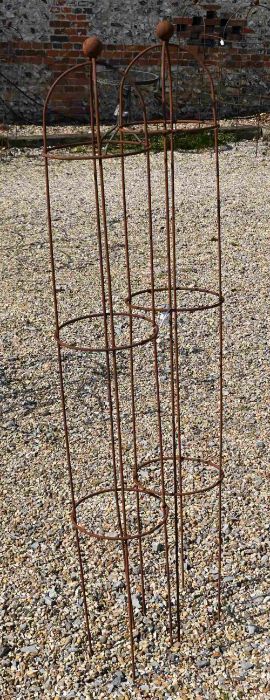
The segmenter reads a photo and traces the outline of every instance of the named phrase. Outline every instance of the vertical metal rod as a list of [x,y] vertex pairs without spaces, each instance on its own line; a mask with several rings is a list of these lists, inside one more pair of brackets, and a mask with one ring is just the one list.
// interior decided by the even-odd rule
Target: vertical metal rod
[[172,414],[171,418],[172,436],[173,458],[174,503],[175,551],[176,592],[177,639],[180,635],[180,601],[179,578],[179,547],[178,524],[178,491],[177,468],[176,439],[175,406],[175,390],[174,367],[174,348],[172,318],[172,286],[171,263],[171,247],[170,216],[169,188],[168,177],[167,137],[166,96],[166,42],[163,42],[162,47],[161,65],[162,75],[162,92],[163,124],[164,129],[163,138],[164,162],[165,190],[166,227],[167,249],[168,301],[169,313],[169,328],[170,344],[171,402]]
[[[123,522],[123,544],[125,565],[126,585],[128,604],[128,614],[130,638],[132,667],[132,675],[135,680],[135,659],[134,655],[133,624],[133,613],[131,593],[127,531],[124,472],[121,427],[120,408],[116,352],[114,349],[112,353],[113,374],[115,394],[115,402],[119,460],[120,482]],[[102,150],[99,113],[97,84],[96,65],[94,57],[92,63],[96,129],[99,175],[101,195],[101,209],[102,213],[104,237],[106,266],[107,272],[108,297],[110,324],[110,330],[113,347],[115,347],[115,339],[114,320],[110,263],[106,208],[102,156]]]
[[[156,323],[155,296],[155,285],[154,262],[153,239],[152,210],[152,198],[150,158],[148,149],[146,153],[148,193],[148,210],[149,232],[150,263],[151,285],[151,294],[152,316],[153,323]],[[154,364],[156,391],[158,420],[158,427],[160,459],[161,488],[163,508],[163,514],[165,511],[165,486],[164,463],[164,456],[161,413],[160,388],[159,383],[158,360],[156,337],[153,341],[154,359]],[[169,550],[168,539],[167,522],[165,522],[164,527],[165,564],[166,576],[167,581],[168,601],[169,630],[170,642],[173,643],[172,626],[171,591],[169,557]]]
[[[94,143],[95,123],[95,113],[98,107],[94,93],[93,82],[93,64],[90,62],[90,103],[92,138],[92,150],[94,158],[94,176],[97,220],[100,268],[102,287],[102,300],[104,319],[105,342],[107,347],[109,346],[108,337],[106,304],[105,283],[103,261],[102,239],[101,234],[99,196],[95,147]],[[111,374],[109,352],[106,353],[107,364],[108,386],[108,395],[110,414],[110,423],[113,463],[114,485],[118,522],[121,538],[123,553],[125,577],[129,582],[129,571],[128,560],[126,554],[127,544],[124,540],[124,536],[120,512],[118,493],[118,488],[115,446],[113,408]],[[131,596],[128,595],[128,618],[130,623],[130,613],[133,622],[133,613],[131,600]],[[132,660],[132,672],[134,678],[135,672],[135,665],[133,641],[132,636],[131,656]],[[99,152],[101,155],[101,142],[99,139]],[[115,338],[112,342],[115,344]]]
[[[181,574],[182,586],[184,586],[184,529],[183,506],[183,486],[182,463],[181,425],[180,396],[180,383],[179,360],[178,325],[177,298],[177,276],[176,253],[176,232],[175,209],[175,182],[174,159],[173,124],[174,124],[173,113],[173,95],[172,78],[170,56],[167,43],[165,47],[168,69],[170,113],[170,132],[171,172],[171,218],[172,242],[173,287],[174,324],[175,369],[176,389],[176,411],[177,425],[178,447],[179,471],[179,494],[180,516],[180,535],[181,557]],[[180,637],[180,629],[178,629],[178,634]]]
[[[143,113],[143,119],[146,151],[147,185],[148,217],[149,239],[150,261],[151,289],[151,303],[152,323],[156,326],[155,289],[154,260],[153,243],[152,205],[151,182],[151,173],[149,149],[149,141],[147,115],[144,100],[138,86],[134,85],[134,88],[139,97]],[[158,426],[158,430],[160,457],[160,468],[161,488],[163,515],[165,517],[166,506],[165,497],[164,456],[162,431],[161,410],[158,365],[157,342],[156,337],[153,339],[154,361],[154,368],[156,391]],[[165,568],[166,572],[168,603],[169,631],[170,641],[172,644],[172,623],[171,600],[170,570],[169,563],[169,551],[167,525],[167,518],[164,522]],[[120,119],[123,109],[123,90],[125,74],[121,81],[119,98],[120,112]],[[151,49],[146,47],[140,55],[147,53]],[[128,66],[129,71],[136,59],[135,57]],[[128,297],[130,305],[131,309],[131,297]]]
[[[45,157],[45,176],[46,192],[47,214],[49,241],[50,258],[51,266],[52,278],[53,296],[55,319],[56,337],[59,338],[59,320],[56,283],[52,230],[52,225],[50,197],[48,161],[46,156],[47,152],[46,114],[44,108],[43,125],[43,133]],[[60,384],[60,390],[64,429],[67,461],[72,505],[73,518],[76,523],[77,521],[75,495],[72,470],[67,419],[64,386],[62,360],[61,353],[61,349],[58,343],[58,360]],[[90,629],[89,614],[86,595],[86,590],[84,576],[84,570],[81,551],[78,528],[75,528],[76,543],[78,554],[80,573],[81,585],[85,614],[85,620],[90,656],[93,654],[92,638]]]
[[[98,181],[94,138],[95,138],[95,116],[93,89],[92,65],[90,60],[89,69],[89,91],[90,113],[90,118],[92,138],[93,171],[95,196],[96,212],[97,234],[99,254],[99,261],[101,284],[101,291],[103,315],[105,344],[106,348],[109,348],[109,341],[107,323],[106,295],[102,241],[102,236],[100,222],[100,211],[99,198]],[[110,417],[110,429],[112,450],[113,472],[114,485],[116,506],[118,523],[121,537],[123,537],[123,533],[118,494],[117,464],[116,455],[114,429],[113,407],[110,360],[109,352],[107,349],[106,356],[107,382],[108,398]]]
[[256,149],[255,154],[257,158],[258,155],[258,149],[260,134],[260,128],[261,110],[262,109],[261,102],[261,95],[260,93],[259,100],[259,106],[258,111],[256,117],[256,123],[257,127],[256,136]]
[[[219,454],[219,477],[220,481],[219,486],[218,509],[218,619],[220,619],[221,607],[221,577],[222,555],[222,487],[221,483],[222,473],[223,445],[223,312],[222,303],[220,303],[219,310],[219,354],[220,376],[219,399],[220,429]],[[216,101],[212,94],[213,113],[215,126],[214,131],[215,162],[216,166],[216,182],[217,204],[218,253],[218,270],[219,292],[220,300],[222,297],[222,258],[221,235],[221,210],[220,187],[219,162],[218,131]]]
[[[138,480],[138,466],[137,443],[136,415],[135,400],[134,372],[133,351],[132,347],[133,337],[133,327],[132,310],[129,305],[129,335],[130,349],[129,353],[130,367],[131,401],[133,438],[134,465],[133,472],[133,479]],[[130,269],[129,246],[126,197],[125,176],[125,169],[123,152],[124,150],[123,131],[120,130],[121,137],[120,141],[121,157],[121,175],[122,191],[123,213],[123,219],[125,243],[125,250],[127,277],[128,297],[131,298],[131,276]],[[142,543],[140,535],[138,541],[139,551],[141,584],[142,604],[142,611],[145,616],[146,613],[145,593],[144,570],[144,565]],[[136,492],[136,502],[137,520],[138,534],[140,534],[141,528],[140,505],[140,496],[138,490]],[[121,104],[120,106],[120,122],[122,121]]]
[[[135,659],[133,633],[134,617],[132,604],[129,557],[129,540],[126,497],[127,491],[127,477],[124,462],[122,434],[121,403],[114,321],[115,315],[113,300],[109,237],[105,196],[105,186],[103,160],[106,155],[102,150],[96,65],[96,54],[92,52],[89,64],[90,115],[92,139],[92,156],[97,224],[97,234],[106,356],[108,401],[109,407],[114,491],[118,523],[123,556],[127,596],[127,611],[131,650],[132,675],[135,679]],[[169,320],[170,393],[173,471],[174,537],[176,593],[177,636],[180,640],[180,564],[183,585],[184,581],[184,551],[183,490],[181,430],[180,362],[179,355],[177,285],[177,259],[176,236],[174,151],[174,112],[171,62],[168,41],[163,32],[161,55],[165,199],[167,271]],[[133,475],[135,484],[136,506],[143,612],[145,612],[145,572],[143,555],[138,455],[138,448],[133,339],[132,290],[130,251],[130,232],[128,226],[125,170],[124,135],[120,125],[120,160],[126,266],[129,306],[129,346],[129,361],[134,462]],[[222,498],[221,483],[223,474],[222,467],[223,421],[223,331],[222,302],[219,308],[219,354],[220,372],[219,395],[219,422],[220,428],[219,449],[218,540],[218,614],[220,619],[221,603],[222,527]],[[149,149],[148,123],[144,103],[142,98],[146,146],[147,188],[151,290],[151,312],[153,325],[156,325],[155,277],[151,177],[151,167]],[[165,516],[166,487],[164,469],[163,433],[158,354],[156,336],[153,342],[158,425],[160,476],[163,512]],[[214,122],[214,135],[217,199],[218,257],[219,295],[220,303],[222,298],[220,192],[217,111],[212,78],[206,68],[211,85]],[[67,457],[72,501],[73,517],[76,525],[76,506],[71,461],[61,350],[58,342],[58,356],[61,394]],[[59,342],[59,328],[50,203],[48,158],[45,163],[49,234],[56,326],[56,335]],[[171,642],[173,637],[169,551],[167,522],[164,517],[165,560],[168,596],[168,610],[170,637]],[[85,583],[78,528],[76,528],[76,535],[89,648],[92,655],[92,646]],[[45,107],[44,114],[44,134],[45,156],[47,152],[46,138]],[[166,104],[169,95],[169,117]],[[123,80],[119,93],[123,96]],[[129,64],[128,72],[136,59]],[[122,113],[120,96],[120,121]],[[139,56],[151,49],[146,48]]]

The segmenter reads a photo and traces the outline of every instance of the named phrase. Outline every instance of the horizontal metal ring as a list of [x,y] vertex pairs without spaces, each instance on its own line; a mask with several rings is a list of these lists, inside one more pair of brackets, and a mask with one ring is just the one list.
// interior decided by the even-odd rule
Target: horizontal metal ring
[[[186,491],[177,491],[177,496],[182,497],[200,495],[202,495],[210,491],[216,487],[220,485],[224,477],[224,473],[220,466],[209,460],[204,460],[200,458],[192,458],[184,456],[181,456],[181,463],[186,462],[193,462],[203,465],[204,468],[209,469],[213,469],[219,472],[219,477],[214,482],[207,486],[202,488]],[[157,457],[146,461],[138,466],[137,471],[137,476],[141,469],[146,469],[149,465],[160,462],[161,464],[161,457]],[[163,462],[174,461],[173,456],[163,456]],[[165,490],[165,497],[174,497],[176,492],[169,492]],[[144,486],[140,480],[141,479],[136,478],[135,480],[138,485],[143,488]],[[179,464],[180,458],[179,456],[175,458]]]
[[[163,508],[164,516],[159,522],[148,529],[135,535],[130,533],[116,535],[102,534],[89,529],[83,525],[77,522],[77,508],[86,501],[99,495],[109,494],[115,494],[115,489],[112,487],[98,490],[87,495],[78,500],[75,505],[76,513],[71,512],[71,519],[74,527],[79,531],[98,540],[105,540],[125,542],[132,540],[138,540],[150,535],[162,527],[167,522],[169,510],[168,507],[165,503],[162,503],[162,499],[160,495],[153,491],[145,488],[136,483],[134,486],[125,488],[125,493],[137,493],[147,495],[160,501]],[[121,492],[121,488],[119,486],[116,491]]]
[[[152,326],[153,331],[152,334],[141,340],[136,340],[130,344],[125,344],[117,346],[100,347],[84,346],[78,345],[74,343],[67,342],[61,339],[59,334],[60,330],[82,320],[100,318],[104,319],[104,313],[93,313],[73,318],[61,324],[58,329],[58,333],[55,331],[55,338],[59,346],[62,348],[83,352],[95,353],[104,352],[112,352],[126,350],[145,345],[156,338],[158,334],[158,328],[157,324],[153,324],[152,320],[141,314],[136,314],[122,313],[118,312],[113,314],[113,318],[118,317],[130,318],[131,320],[140,319],[145,321]],[[107,319],[111,315],[107,313],[105,315]]]
[[[59,160],[63,161],[82,160],[100,161],[101,160],[106,159],[123,157],[125,158],[130,156],[143,154],[151,149],[151,145],[141,142],[140,148],[121,153],[121,151],[112,153],[107,153],[102,151],[100,154],[95,154],[95,155],[88,153],[77,155],[70,154],[64,155],[54,153],[55,150],[60,150],[68,147],[60,145],[52,147],[50,151],[44,151],[43,156],[48,160]],[[113,141],[113,145],[116,146],[121,147],[121,142],[117,142]],[[138,145],[138,141],[134,142],[129,142],[130,145]],[[102,141],[102,146],[106,145],[106,140]],[[127,145],[126,140],[123,146]]]
[[[195,306],[185,307],[180,306],[168,308],[167,306],[155,306],[154,310],[156,313],[185,312],[194,313],[192,312],[207,310],[221,306],[224,302],[224,297],[217,292],[208,289],[195,286],[193,287],[181,286],[177,286],[175,291],[198,292],[208,294],[217,298],[217,301],[210,304],[200,304]],[[146,312],[150,312],[153,310],[151,306],[140,304],[136,304],[132,302],[133,299],[144,294],[152,294],[151,288],[147,288],[135,292],[125,299],[125,301],[132,309]],[[159,287],[154,289],[154,293],[163,292],[168,291],[168,287]],[[170,291],[174,291],[173,286]]]

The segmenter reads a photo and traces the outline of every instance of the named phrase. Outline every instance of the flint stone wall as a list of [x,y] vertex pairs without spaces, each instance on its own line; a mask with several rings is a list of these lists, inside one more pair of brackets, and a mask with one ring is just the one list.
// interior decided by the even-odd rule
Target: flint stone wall
[[[49,86],[61,72],[82,60],[81,46],[84,38],[94,33],[99,35],[104,45],[103,57],[116,66],[124,66],[145,46],[156,42],[155,29],[157,22],[165,16],[175,24],[174,42],[179,44],[179,67],[174,69],[177,88],[177,117],[209,116],[209,101],[205,83],[196,61],[197,56],[203,59],[213,75],[219,98],[219,109],[222,116],[268,111],[270,64],[270,1],[266,0],[248,13],[249,3],[240,1],[226,0],[219,4],[155,0],[70,0],[7,0],[0,0],[0,20],[3,29],[0,43],[1,61],[1,83],[0,116],[3,122],[20,121],[41,122],[42,105]],[[87,119],[87,100],[82,78],[79,82],[63,86],[57,93],[51,106],[50,117],[52,122],[74,119],[83,120]],[[103,120],[113,121],[117,98],[116,87],[102,85],[101,90]],[[160,110],[160,88],[157,80],[148,91],[146,96],[150,116],[156,116]],[[152,55],[138,66],[141,70],[159,74]],[[134,120],[140,116],[136,99],[132,99],[130,109]],[[185,45],[192,48],[193,56],[188,61],[184,49]]]

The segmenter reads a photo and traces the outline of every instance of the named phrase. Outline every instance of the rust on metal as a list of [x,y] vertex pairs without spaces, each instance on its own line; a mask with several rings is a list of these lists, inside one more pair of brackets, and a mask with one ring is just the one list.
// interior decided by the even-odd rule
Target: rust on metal
[[[220,192],[217,107],[213,78],[201,58],[196,59],[208,82],[212,113],[211,126],[214,136],[214,153],[213,168],[215,175],[216,225],[218,289],[180,285],[177,276],[177,246],[180,235],[176,219],[175,135],[177,131],[174,109],[171,51],[177,46],[168,42],[173,34],[173,25],[164,19],[155,30],[161,43],[142,50],[119,76],[119,130],[116,149],[111,153],[106,152],[101,126],[97,66],[107,67],[100,57],[102,43],[96,36],[85,40],[82,53],[89,60],[66,71],[52,84],[45,103],[43,129],[49,241],[60,387],[72,510],[71,517],[75,533],[90,655],[94,652],[80,537],[83,533],[94,540],[121,542],[127,601],[127,626],[129,631],[132,675],[136,675],[133,607],[131,591],[130,542],[137,542],[142,610],[146,613],[147,605],[146,571],[143,540],[158,530],[163,531],[167,613],[168,642],[181,639],[181,616],[180,592],[185,583],[184,552],[185,524],[185,509],[190,498],[213,492],[217,494],[218,514],[218,574],[217,607],[219,616],[221,611],[222,515],[222,484],[224,476],[222,461],[223,415],[223,315],[221,240]],[[95,199],[95,221],[101,295],[101,308],[94,308],[87,314],[62,320],[59,313],[55,261],[57,239],[54,235],[50,189],[50,160],[89,160]],[[76,494],[76,473],[71,457],[63,358],[64,349],[81,353],[101,353],[105,356],[111,462],[111,486],[92,488],[79,499]],[[182,441],[181,359],[179,348],[181,332],[179,321],[180,314],[206,313],[215,308],[218,315],[219,383],[219,462],[200,456],[195,458],[186,453]],[[153,123],[148,117],[143,93],[137,83],[133,84],[141,109],[140,127],[142,132],[140,143],[130,136],[126,141],[126,125],[123,120],[125,83],[132,84],[130,73],[143,56],[150,55],[152,51],[160,67],[162,100],[161,135],[163,146],[160,176],[163,180],[164,196],[164,249],[166,256],[166,280],[162,286],[157,281],[157,262],[153,239],[153,189],[151,151],[151,130]],[[56,148],[47,148],[47,110],[55,88],[78,69],[85,70],[89,94],[90,136],[84,153],[79,155]],[[126,178],[126,157],[139,154],[144,159],[147,191],[145,210],[147,225],[147,255],[145,261],[149,271],[149,285],[133,286],[130,246],[131,236],[127,205]],[[123,227],[127,297],[122,299],[122,311],[116,310],[112,291],[113,277],[107,208],[106,171],[103,163],[107,157],[120,159],[120,185]],[[147,350],[153,370],[155,391],[154,397],[158,446],[148,445],[149,458],[141,462],[138,456],[138,421],[134,373],[134,350],[143,347]],[[117,515],[117,533],[101,533],[87,527],[81,518],[80,507],[97,496],[101,497],[113,494]],[[169,454],[163,419],[160,382],[160,359],[158,350],[159,314],[165,310],[168,316],[169,330],[166,351],[169,363],[170,417],[171,446]],[[125,417],[120,400],[119,351],[127,353],[128,361],[126,370],[130,385],[133,466],[131,482],[127,480],[124,461],[123,428]],[[102,343],[89,343],[67,341],[64,334],[83,319],[90,324],[98,319],[102,324]],[[185,476],[196,461],[204,470],[215,474],[206,487],[185,488],[184,483]],[[152,525],[143,529],[141,521],[141,496],[160,503],[161,517]],[[128,322],[128,340],[124,343],[117,343],[116,324],[120,316]],[[143,469],[148,465],[158,473],[158,488],[149,488],[144,482]],[[127,518],[127,496],[135,494],[134,529],[130,529]],[[134,334],[134,322],[145,323],[150,329],[139,341]],[[200,303],[191,300],[197,292],[211,296],[210,302]],[[179,303],[178,292],[190,293],[190,305]],[[172,512],[173,544],[169,542],[168,519]],[[157,301],[157,293],[164,294],[164,305]],[[173,562],[169,552],[173,545]]]
[[86,39],[83,44],[83,53],[85,57],[92,58],[96,58],[101,54],[102,50],[102,43],[98,37],[94,36]]
[[157,25],[156,32],[157,37],[161,40],[165,42],[169,42],[170,38],[173,36],[174,32],[174,27],[172,23],[167,20],[163,20]]

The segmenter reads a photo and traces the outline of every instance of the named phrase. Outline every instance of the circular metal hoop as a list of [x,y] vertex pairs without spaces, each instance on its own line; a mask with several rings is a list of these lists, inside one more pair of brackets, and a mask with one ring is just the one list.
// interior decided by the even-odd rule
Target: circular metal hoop
[[[71,500],[71,520],[75,531],[89,648],[93,654],[88,595],[93,586],[86,587],[86,569],[81,547],[81,533],[89,543],[111,541],[117,545],[117,557],[122,554],[126,588],[128,633],[130,638],[132,677],[136,676],[132,587],[134,575],[139,575],[142,614],[146,614],[148,589],[146,581],[149,565],[154,574],[162,578],[161,568],[151,564],[150,551],[144,552],[143,539],[163,530],[166,591],[164,597],[170,642],[181,637],[181,611],[180,578],[185,581],[185,498],[204,496],[199,505],[218,503],[217,546],[218,574],[217,588],[218,614],[221,607],[222,513],[223,358],[221,223],[217,103],[213,78],[204,56],[190,48],[167,43],[174,30],[173,25],[165,21],[159,28],[160,45],[147,47],[134,56],[125,69],[119,70],[118,104],[114,112],[115,124],[107,130],[102,123],[108,103],[105,99],[103,113],[99,82],[114,80],[115,71],[103,72],[109,66],[101,59],[96,60],[101,50],[101,40],[96,36],[85,39],[82,50],[88,60],[68,69],[55,80],[47,95],[43,116],[44,152],[49,239],[61,397]],[[88,230],[94,216],[96,235],[94,254],[99,264],[99,278],[93,277],[93,299],[97,293],[101,303],[73,311],[80,316],[59,322],[62,305],[58,304],[58,267],[55,258],[53,207],[55,199],[55,179],[50,183],[50,164],[52,160],[91,161],[90,209],[86,221]],[[178,171],[175,154],[179,134],[191,132],[199,126],[208,132],[206,140],[213,144],[216,185],[210,188],[215,191],[217,246],[210,246],[209,256],[217,247],[215,264],[218,274],[218,292],[196,286],[189,275],[178,276],[178,244],[182,245],[181,207],[176,207]],[[206,459],[196,458],[196,443],[185,456],[182,438],[182,408],[181,375],[183,362],[185,372],[189,352],[181,354],[181,343],[193,339],[193,329],[179,328],[177,313],[203,311],[218,307],[219,349],[219,412],[215,411],[219,428],[213,444],[219,443],[218,465],[207,459],[208,454],[202,445],[201,453]],[[89,121],[87,132],[82,134],[83,149],[76,150],[73,137],[66,138],[67,145],[55,135],[50,148],[47,133],[47,113],[49,106],[57,105],[60,96],[52,94],[59,84],[61,98],[70,95],[64,110],[78,116],[78,107]],[[125,161],[126,157],[141,154],[143,169],[139,174],[143,196],[143,216],[147,217],[149,231],[144,232],[147,248],[133,265],[133,226],[129,214],[134,202],[134,188]],[[98,382],[87,402],[80,401],[81,384],[89,373],[82,356],[73,354],[78,400],[74,405],[76,419],[71,421],[69,414],[74,388],[68,401],[69,383],[65,378],[65,353],[61,350],[97,353],[102,360]],[[111,225],[108,214],[115,197],[123,226],[125,249],[120,266],[113,253]],[[74,440],[73,422],[76,435],[97,459],[98,475],[83,462],[81,475],[76,468],[77,439]],[[161,258],[167,254],[167,264],[160,275],[160,260],[152,233],[156,226],[155,205],[157,195],[163,227]],[[208,116],[209,111],[201,95],[206,86],[209,96],[210,119],[176,120],[177,112],[186,117],[191,91],[193,115],[200,118],[201,105]],[[193,91],[192,71],[182,80],[182,69],[188,58],[188,65],[205,74],[198,91]],[[155,131],[162,137],[163,165],[150,156],[156,145]],[[165,329],[162,347],[155,341],[159,333],[158,312],[161,326],[170,313],[170,329]],[[108,158],[120,158],[120,173],[110,174],[105,164]],[[136,80],[136,68],[158,65],[159,77],[141,72]],[[89,437],[77,411],[77,406],[92,412],[85,422],[89,429]],[[215,360],[211,338],[206,343],[207,370],[213,370],[207,359]],[[123,283],[126,289],[119,307],[115,291]],[[161,383],[164,363],[168,382],[165,391]],[[178,88],[179,72],[185,94],[173,92]],[[85,305],[83,286],[76,302]],[[68,91],[58,83],[72,78]],[[150,85],[157,80],[159,88],[151,95]],[[207,393],[206,411],[211,407],[212,395]],[[133,114],[140,116],[141,124],[133,125]],[[109,91],[109,103],[117,95],[114,89]],[[190,365],[192,381],[195,362],[192,356]],[[78,491],[83,476],[87,487]],[[139,563],[135,573],[131,564],[132,559]],[[151,126],[148,114],[157,115]],[[195,112],[193,98],[200,102]],[[117,355],[118,351],[128,351],[128,355]],[[106,437],[102,427],[106,421]],[[81,91],[82,103],[77,100]],[[102,559],[106,566],[106,552]],[[109,609],[109,595],[105,601]]]
[[[60,336],[55,333],[55,338],[58,344],[62,348],[83,352],[95,353],[104,352],[110,352],[128,350],[132,348],[143,346],[157,337],[158,333],[158,328],[157,324],[153,324],[151,320],[145,316],[140,314],[118,313],[113,314],[114,317],[118,317],[131,318],[132,322],[135,319],[141,319],[151,325],[153,330],[152,334],[141,340],[136,340],[131,344],[125,344],[117,346],[100,347],[86,346],[80,346],[75,343],[71,343],[61,340]],[[88,319],[104,318],[103,313],[92,313],[71,319],[63,323],[59,327],[59,331],[68,326],[73,325],[77,322]],[[107,313],[105,317],[109,318],[109,313]]]
[[[43,156],[48,160],[62,160],[60,161],[84,160],[99,161],[105,159],[124,157],[125,158],[130,156],[142,154],[150,150],[151,146],[142,140],[138,149],[138,140],[123,141],[119,140],[114,142],[113,146],[119,148],[119,151],[111,153],[103,152],[95,155],[88,153],[77,155],[71,153],[63,155],[53,152],[57,150],[61,151],[68,146],[64,145],[52,146],[49,151],[44,151]],[[127,151],[122,153],[121,149],[126,147],[124,146],[134,146],[134,150]],[[106,141],[105,138],[101,144],[106,145]],[[91,145],[90,140],[87,145]],[[87,144],[79,144],[83,146]]]
[[[127,81],[127,87],[140,86],[149,86],[153,85],[158,82],[159,76],[153,73],[141,70],[134,69],[129,77],[130,82]],[[120,80],[119,79],[123,73],[121,69],[106,63],[106,70],[97,71],[97,80],[100,84],[104,85],[115,86],[119,87]],[[114,76],[111,80],[109,72],[110,68],[114,73]],[[117,71],[117,78],[115,75]]]
[[[148,137],[154,136],[171,135],[169,134],[178,135],[182,135],[189,134],[194,131],[196,133],[197,130],[204,131],[215,131],[219,127],[218,122],[216,125],[213,120],[207,120],[207,124],[205,124],[203,119],[177,119],[174,123],[172,129],[168,122],[165,128],[160,117],[156,119],[148,120]],[[130,130],[128,132],[139,135],[144,133],[142,128],[143,122],[139,120],[133,123],[129,122],[119,128],[120,131]],[[185,126],[189,126],[189,128],[185,128]]]
[[[219,293],[205,288],[197,287],[177,286],[176,291],[197,292],[208,294],[218,299],[210,304],[203,304],[187,307],[173,307],[169,308],[166,306],[155,306],[155,312],[161,313],[164,312],[168,313],[170,312],[187,312],[192,313],[198,311],[203,311],[221,306],[224,302],[224,296],[220,297]],[[126,302],[130,307],[132,309],[147,312],[151,312],[153,307],[145,305],[133,303],[132,300],[136,297],[146,294],[151,294],[151,288],[147,288],[133,293],[130,297],[126,298]],[[168,287],[164,286],[165,287],[158,287],[154,289],[155,293],[168,291]],[[171,287],[171,291],[173,291],[174,287]]]
[[[221,484],[223,480],[224,476],[224,472],[218,465],[213,462],[209,460],[204,460],[200,458],[193,458],[182,456],[181,459],[177,456],[176,461],[179,463],[181,460],[181,464],[185,462],[195,463],[200,464],[206,469],[213,469],[219,472],[219,478],[209,485],[200,489],[194,489],[186,491],[177,492],[177,496],[182,497],[202,495],[210,491]],[[150,465],[160,461],[159,457],[145,461],[138,466],[138,474],[142,468],[143,469]],[[164,456],[163,459],[164,463],[169,461],[173,461],[173,456]],[[170,497],[175,497],[175,491],[171,492],[165,491],[165,496]],[[142,488],[144,487],[140,479],[136,479],[136,483]]]
[[[87,495],[77,501],[75,505],[76,509],[76,515],[72,510],[71,515],[71,519],[74,527],[80,532],[98,540],[104,541],[104,540],[124,542],[132,540],[139,540],[152,534],[163,526],[167,522],[169,510],[167,505],[163,503],[164,513],[164,517],[156,524],[145,531],[135,535],[128,533],[124,536],[118,535],[101,534],[91,530],[77,522],[76,516],[77,514],[77,509],[81,504],[86,502],[86,501],[99,495],[110,494],[115,494],[115,489],[113,487],[98,490]],[[147,495],[162,503],[162,499],[160,495],[150,490],[145,488],[139,484],[125,489],[125,493],[138,493],[143,495]],[[121,492],[120,486],[116,491]]]

